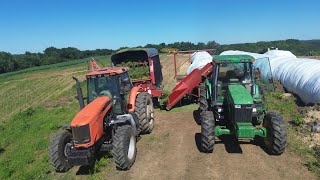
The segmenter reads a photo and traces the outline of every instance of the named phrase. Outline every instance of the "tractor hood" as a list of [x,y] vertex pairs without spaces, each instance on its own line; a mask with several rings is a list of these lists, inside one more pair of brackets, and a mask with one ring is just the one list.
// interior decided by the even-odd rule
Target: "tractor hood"
[[107,96],[103,96],[97,98],[81,110],[74,118],[71,123],[71,125],[72,127],[77,126],[83,126],[85,125],[94,123],[99,117],[104,115],[104,113],[103,113],[105,110],[110,108],[109,105],[111,105],[111,101],[109,97]]
[[228,87],[229,91],[228,92],[231,99],[230,99],[233,104],[236,105],[249,105],[253,104],[253,100],[251,95],[249,91],[242,85],[238,84],[236,85],[229,85]]

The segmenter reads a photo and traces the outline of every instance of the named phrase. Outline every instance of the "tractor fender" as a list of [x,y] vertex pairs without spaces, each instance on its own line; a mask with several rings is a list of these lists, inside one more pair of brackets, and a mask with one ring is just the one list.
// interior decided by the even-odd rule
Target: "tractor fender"
[[142,91],[143,90],[139,87],[133,87],[131,90],[129,97],[128,104],[128,112],[134,112],[136,98],[138,93]]
[[115,120],[111,122],[112,125],[119,124],[130,124],[132,126],[133,130],[136,135],[138,134],[137,125],[132,115],[130,114],[126,114],[122,115],[117,115]]

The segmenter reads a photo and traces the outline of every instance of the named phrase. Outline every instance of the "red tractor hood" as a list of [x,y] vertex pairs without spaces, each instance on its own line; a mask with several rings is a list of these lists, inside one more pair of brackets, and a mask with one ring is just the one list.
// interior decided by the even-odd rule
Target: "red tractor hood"
[[107,96],[102,96],[104,97],[99,97],[97,98],[80,111],[74,118],[71,123],[71,125],[72,127],[77,126],[83,126],[88,124],[95,123],[92,121],[96,121],[102,114],[104,117],[105,113],[104,111],[109,109],[111,104],[111,101],[109,97]]

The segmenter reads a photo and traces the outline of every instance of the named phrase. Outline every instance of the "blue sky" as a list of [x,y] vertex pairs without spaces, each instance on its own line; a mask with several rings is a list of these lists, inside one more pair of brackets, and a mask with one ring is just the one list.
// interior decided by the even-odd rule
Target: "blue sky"
[[75,47],[82,49],[111,48],[115,49],[124,46],[135,46],[156,43],[171,43],[177,41],[206,42],[210,40],[214,40],[221,44],[263,41],[293,38],[300,39],[320,39],[320,0],[264,0],[233,0],[181,1],[157,0],[159,1],[139,0],[122,1],[118,0],[94,0],[90,1],[72,0],[9,0],[1,0],[0,11],[0,51],[5,51],[13,53],[22,53],[26,51],[39,52],[50,46],[59,47]]

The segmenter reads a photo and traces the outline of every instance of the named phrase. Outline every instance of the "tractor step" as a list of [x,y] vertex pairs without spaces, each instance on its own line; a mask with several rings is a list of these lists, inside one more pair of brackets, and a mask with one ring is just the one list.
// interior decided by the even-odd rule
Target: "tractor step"
[[108,151],[112,150],[112,144],[102,144],[101,149],[100,147],[100,151]]

